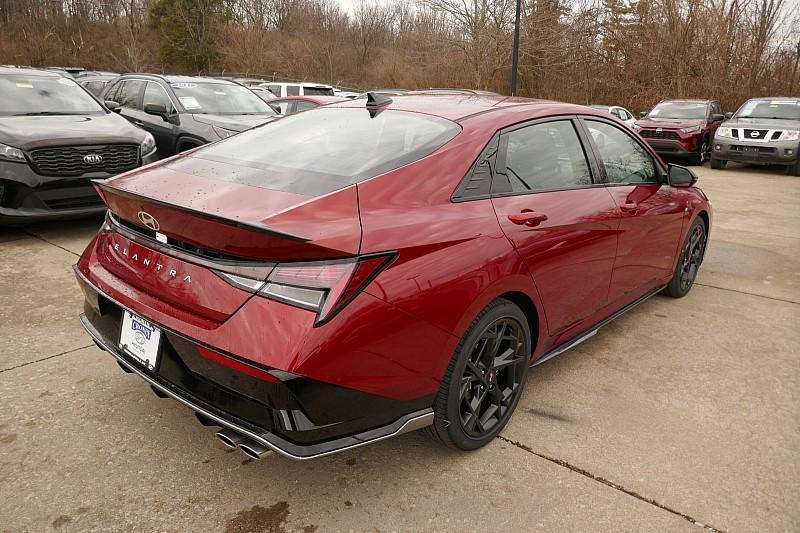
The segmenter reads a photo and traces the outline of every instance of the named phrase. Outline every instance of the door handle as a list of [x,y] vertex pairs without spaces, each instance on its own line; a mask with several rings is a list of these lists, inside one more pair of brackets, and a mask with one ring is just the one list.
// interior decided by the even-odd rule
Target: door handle
[[639,211],[639,207],[638,203],[632,202],[633,203],[629,203],[621,204],[619,207],[622,211],[626,213],[634,214]]
[[520,213],[508,215],[508,219],[514,224],[519,225],[535,226],[548,219],[547,215],[528,209],[523,209]]

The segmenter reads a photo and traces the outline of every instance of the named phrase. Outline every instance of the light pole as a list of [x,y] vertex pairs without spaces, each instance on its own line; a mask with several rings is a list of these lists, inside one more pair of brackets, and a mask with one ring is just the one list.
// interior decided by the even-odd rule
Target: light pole
[[510,94],[515,97],[517,90],[517,76],[519,56],[520,23],[521,13],[521,0],[516,0],[516,13],[515,20],[514,39],[512,57],[511,89]]

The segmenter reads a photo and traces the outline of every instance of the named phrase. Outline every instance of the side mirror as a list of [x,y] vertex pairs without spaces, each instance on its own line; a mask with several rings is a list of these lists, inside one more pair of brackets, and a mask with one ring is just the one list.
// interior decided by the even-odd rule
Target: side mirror
[[723,120],[725,118],[724,115],[720,114],[712,114],[711,117],[712,122],[719,122]]
[[114,112],[119,113],[122,111],[121,106],[118,102],[110,100],[105,100],[104,103],[105,107]]
[[724,114],[725,119],[731,119],[733,115],[733,113],[732,112],[728,112]]
[[691,170],[685,167],[673,164],[669,164],[668,169],[668,181],[670,186],[675,187],[691,187],[698,179],[695,173]]
[[151,115],[159,116],[165,121],[169,121],[169,116],[167,110],[165,106],[161,104],[154,104],[150,103],[144,105],[144,113]]
[[645,118],[647,114],[647,112],[641,111],[639,114],[640,118]]

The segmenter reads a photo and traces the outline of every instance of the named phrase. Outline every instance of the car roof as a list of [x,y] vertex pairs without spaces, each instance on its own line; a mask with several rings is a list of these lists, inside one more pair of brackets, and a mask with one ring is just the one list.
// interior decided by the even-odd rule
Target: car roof
[[[585,114],[592,114],[601,117],[597,110],[584,106],[529,98],[475,94],[437,94],[427,93],[392,96],[389,104],[378,109],[390,109],[422,113],[440,117],[457,122],[463,121],[473,117],[518,108],[525,108],[531,111],[530,115]],[[355,108],[365,107],[366,99],[362,98],[348,99],[335,104],[330,107]]]
[[349,101],[350,99],[337,96],[321,95],[306,95],[304,96],[293,96],[281,97],[270,101],[270,103],[280,103],[284,101],[310,101],[321,104],[326,104],[338,102]]
[[679,98],[674,99],[665,99],[660,101],[659,103],[670,102],[675,102],[696,103],[708,103],[713,102],[718,100],[714,99],[697,99]]
[[168,83],[210,83],[230,85],[242,85],[236,82],[226,79],[211,77],[176,75],[165,75],[150,73],[125,73],[119,77],[131,78],[135,77],[144,78],[153,78],[164,81]]
[[18,75],[34,77],[39,77],[60,78],[65,75],[55,70],[47,70],[22,67],[24,68],[12,67],[0,67],[0,75]]

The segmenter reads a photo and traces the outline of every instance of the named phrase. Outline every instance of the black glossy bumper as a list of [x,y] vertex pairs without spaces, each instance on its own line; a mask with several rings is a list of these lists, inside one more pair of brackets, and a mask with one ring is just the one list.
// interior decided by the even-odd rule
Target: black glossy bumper
[[[0,161],[0,225],[13,225],[40,221],[72,219],[105,213],[106,208],[93,186],[90,180],[110,178],[112,174],[97,172],[76,177],[65,178],[44,176],[36,173],[28,164],[14,162]],[[157,160],[159,156],[154,152],[143,157],[141,164],[148,164]]]
[[646,142],[659,154],[670,155],[686,156],[698,153],[699,148],[693,151],[690,150],[679,141],[661,140],[646,138]]
[[[423,398],[409,402],[402,402],[306,378],[283,371],[252,366],[252,372],[242,372],[214,360],[217,356],[245,363],[231,355],[215,352],[215,358],[208,358],[210,350],[175,332],[163,329],[160,358],[156,370],[150,371],[120,351],[117,346],[123,308],[105,296],[78,274],[79,280],[86,295],[85,311],[81,318],[82,325],[100,347],[115,357],[118,362],[143,378],[160,391],[186,405],[205,418],[242,434],[271,449],[291,458],[304,459],[325,455],[362,445],[424,427],[432,423],[432,398]],[[260,374],[268,379],[253,378],[253,373]]]

